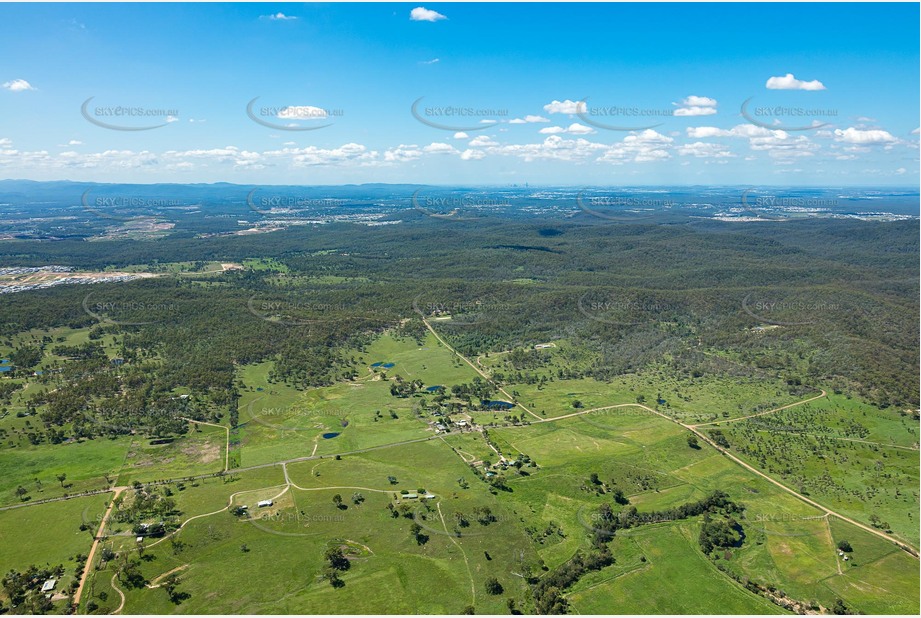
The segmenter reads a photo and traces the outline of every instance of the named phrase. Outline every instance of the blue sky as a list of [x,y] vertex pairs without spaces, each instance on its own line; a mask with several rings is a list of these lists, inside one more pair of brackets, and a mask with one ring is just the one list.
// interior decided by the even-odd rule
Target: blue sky
[[664,185],[698,184],[779,185],[917,185],[919,181],[919,6],[915,4],[344,4],[0,4],[0,178],[63,179],[111,182],[212,182],[324,184],[390,182],[449,184]]

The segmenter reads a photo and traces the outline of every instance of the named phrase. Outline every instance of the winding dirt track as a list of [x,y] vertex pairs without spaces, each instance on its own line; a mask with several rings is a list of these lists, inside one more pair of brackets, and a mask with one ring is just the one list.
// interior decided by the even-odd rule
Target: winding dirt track
[[[713,424],[687,425],[667,415],[642,404],[627,403],[614,405],[577,412],[548,419],[538,418],[538,422],[550,422],[603,410],[627,407],[638,407],[678,425],[691,432],[733,462],[828,515],[834,516],[896,545],[918,560],[919,556],[918,549],[879,530],[836,512],[805,496],[756,468],[719,446],[697,427]],[[492,383],[491,378],[473,363],[449,345],[441,338],[423,315],[422,319],[427,328],[450,350],[474,369],[479,374]],[[797,406],[827,396],[823,389],[819,395],[765,412],[734,419],[741,420]],[[500,388],[500,392],[507,395],[504,390]],[[525,408],[529,413],[534,414]]]
[[119,496],[128,487],[113,487],[114,494],[101,521],[86,561],[83,573],[78,586],[74,594],[73,606],[79,607],[80,600],[88,577],[93,567],[93,561],[100,542],[104,535],[105,528],[116,501]]

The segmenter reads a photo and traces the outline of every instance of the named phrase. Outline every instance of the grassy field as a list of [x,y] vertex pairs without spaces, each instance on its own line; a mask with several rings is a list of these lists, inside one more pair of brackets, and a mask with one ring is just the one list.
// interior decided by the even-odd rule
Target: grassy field
[[[431,435],[427,419],[416,418],[414,408],[419,400],[397,398],[390,394],[390,380],[397,374],[408,380],[422,380],[426,386],[440,385],[447,386],[470,381],[476,374],[429,334],[421,348],[414,341],[385,335],[374,342],[367,350],[356,355],[360,371],[357,380],[300,392],[284,384],[268,382],[269,363],[249,366],[240,371],[245,388],[240,403],[241,466],[246,466],[305,456],[329,454],[424,437]],[[373,371],[371,365],[376,363],[393,363],[393,368]],[[339,434],[331,438],[323,438],[323,434]]]
[[[315,471],[309,462],[288,466],[292,482],[303,489],[279,487],[277,473],[259,480],[268,484],[259,490],[248,472],[238,474],[241,480],[222,486],[212,480],[198,488],[187,487],[181,494],[188,505],[198,492],[208,491],[210,501],[195,499],[196,510],[211,509],[223,492],[236,505],[247,504],[255,514],[239,519],[224,511],[190,521],[177,536],[184,546],[178,553],[169,542],[150,547],[141,567],[149,583],[176,567],[183,567],[180,589],[192,595],[180,605],[173,605],[163,589],[128,590],[125,612],[205,613],[224,612],[311,613],[458,612],[470,603],[483,613],[501,613],[507,596],[523,601],[526,587],[521,579],[509,574],[536,557],[513,518],[503,515],[498,501],[481,482],[462,490],[456,479],[470,471],[444,443],[435,442],[382,450],[337,460],[324,460]],[[346,586],[337,590],[322,579],[323,551],[332,544],[346,547],[352,565],[342,576]],[[413,500],[410,517],[391,517],[386,506],[403,487],[415,491],[421,487],[437,496],[424,504]],[[454,512],[470,512],[475,506],[490,506],[499,517],[487,526],[472,523],[474,529],[453,535]],[[491,574],[499,578],[506,590],[503,596],[488,595],[483,584]],[[423,545],[414,540],[408,528],[415,520],[427,537]],[[256,510],[255,501],[274,497],[272,508]],[[346,500],[346,508],[337,508],[331,498],[339,492]],[[114,572],[102,571],[95,578],[107,583]],[[350,500],[356,490],[365,498],[358,506]],[[241,577],[237,574],[257,572],[263,577]],[[386,476],[397,476],[397,485],[391,485]],[[114,608],[111,594],[107,594],[108,609]]]
[[875,515],[882,529],[891,529],[894,535],[917,545],[919,541],[918,515],[919,454],[917,448],[917,423],[897,411],[881,410],[849,400],[842,396],[832,396],[797,408],[720,426],[742,457],[797,489],[818,499],[832,508],[870,525]]
[[789,387],[782,380],[761,376],[714,375],[679,378],[669,368],[663,366],[640,373],[623,375],[606,382],[585,378],[561,380],[556,377],[560,370],[585,370],[591,363],[592,359],[571,346],[568,342],[558,341],[550,348],[526,352],[544,360],[537,368],[524,370],[527,375],[538,378],[547,378],[546,382],[529,383],[513,379],[517,374],[509,353],[503,352],[480,356],[477,362],[488,372],[504,378],[503,382],[519,401],[540,415],[551,418],[575,411],[577,401],[584,410],[621,403],[642,402],[685,423],[701,423],[749,415],[793,403],[819,393],[819,389],[807,389],[807,395],[791,394]]
[[[471,381],[477,374],[428,333],[423,343],[385,333],[354,355],[357,379],[301,391],[272,379],[272,362],[240,366],[239,425],[232,432],[231,470],[224,475],[154,486],[152,491],[173,500],[178,532],[137,546],[131,522],[112,520],[102,546],[120,554],[118,560],[93,565],[81,612],[111,613],[125,600],[121,613],[457,613],[472,605],[477,613],[507,614],[510,598],[524,611],[534,611],[524,572],[542,573],[589,549],[596,509],[612,502],[615,490],[642,513],[698,501],[719,489],[744,506],[744,542],[731,550],[708,558],[699,547],[700,516],[621,530],[610,544],[615,564],[585,575],[565,592],[573,613],[786,613],[777,605],[738,583],[753,580],[803,604],[829,608],[840,599],[851,609],[868,613],[918,613],[917,561],[894,545],[819,510],[739,466],[707,445],[690,446],[688,429],[636,406],[604,409],[564,419],[513,426],[436,437],[417,397],[397,398],[389,392],[395,376],[446,387]],[[725,422],[809,397],[771,379],[708,377],[673,379],[662,369],[601,382],[588,378],[507,385],[518,400],[548,418],[641,400],[678,421],[716,423],[742,458],[825,504],[864,521],[874,512],[907,539],[917,542],[918,429],[909,417],[835,394],[805,405],[736,422]],[[187,435],[160,444],[139,435],[33,447],[24,436],[39,420],[8,413],[0,422],[6,433],[0,460],[0,504],[19,504],[16,487],[26,486],[30,501],[93,489],[215,473],[223,469],[226,426],[192,425]],[[0,511],[0,541],[23,550],[1,556],[0,568],[25,568],[23,561],[65,562],[89,548],[90,533],[78,531],[81,521],[98,523],[109,494]],[[549,376],[587,362],[566,340],[546,352],[551,362],[536,370]],[[483,462],[500,461],[490,444],[509,460],[526,455],[534,465],[502,470],[506,491],[482,480]],[[337,589],[325,578],[325,550],[339,546],[350,562]],[[53,530],[32,550],[8,540],[31,529]],[[130,589],[121,573],[125,559],[134,560],[147,585]],[[478,359],[493,372],[508,372],[507,353]],[[161,583],[169,572],[178,573],[180,598],[172,597]],[[86,331],[55,333],[70,344],[86,341]],[[844,562],[835,548],[841,539],[850,542],[854,550]],[[503,413],[476,413],[477,422],[502,422]],[[496,577],[504,590],[495,596],[485,589],[487,578]],[[475,515],[488,507],[492,520],[481,524]],[[423,501],[405,494],[432,495]],[[279,461],[311,458],[282,466]],[[248,514],[231,513],[245,504]]]
[[[92,520],[95,515],[104,511],[106,501],[111,499],[111,493],[45,504],[40,507],[26,507],[0,511],[0,545],[4,549],[0,554],[0,573],[7,574],[10,570],[25,571],[31,564],[40,567],[64,565],[65,574],[55,587],[58,592],[66,590],[74,579],[76,566],[75,557],[79,554],[88,555],[92,542],[92,530],[80,531],[81,522]],[[56,604],[58,611],[64,611],[64,601]],[[28,538],[23,540],[24,533]]]

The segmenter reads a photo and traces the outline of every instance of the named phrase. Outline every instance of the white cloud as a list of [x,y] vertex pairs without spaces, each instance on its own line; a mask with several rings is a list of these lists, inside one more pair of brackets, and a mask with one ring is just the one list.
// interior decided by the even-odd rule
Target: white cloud
[[732,131],[717,128],[717,127],[704,126],[702,127],[688,127],[686,130],[688,137],[694,138],[728,137],[732,135]]
[[594,129],[578,123],[572,123],[566,130],[567,133],[577,135],[581,135],[597,133]]
[[274,14],[262,16],[262,18],[274,21],[283,21],[296,20],[299,18],[295,16],[289,16],[281,12],[279,12]]
[[712,115],[717,113],[717,109],[713,107],[691,106],[693,107],[687,107],[679,108],[674,110],[674,115],[682,117],[687,116],[699,116]]
[[716,107],[718,103],[715,99],[708,97],[690,95],[682,101],[682,106],[693,106],[712,107]]
[[[267,151],[261,154],[268,159],[278,159],[282,161],[286,160],[296,167],[354,164],[361,165],[370,164],[378,158],[378,153],[374,151],[368,151],[364,145],[353,143],[347,143],[337,148],[325,149],[312,146],[301,148],[285,148],[274,151]],[[260,153],[252,153],[258,156]]]
[[734,157],[736,156],[723,145],[712,143],[697,142],[680,146],[677,149],[678,154],[682,156],[693,156],[699,158],[711,158],[718,159]]
[[387,162],[404,162],[416,160],[422,156],[423,152],[415,145],[402,145],[402,144],[395,148],[391,148],[384,152],[384,160]]
[[584,103],[580,101],[572,101],[568,99],[564,101],[554,100],[550,103],[543,106],[543,108],[546,112],[551,113],[575,114],[585,109]]
[[479,124],[495,124],[499,121],[492,119],[481,119]]
[[549,123],[550,120],[541,116],[537,115],[527,115],[523,118],[516,118],[509,121],[509,124],[515,124],[538,123]]
[[465,139],[469,138],[469,136],[466,132],[460,131],[461,132],[456,132],[453,137],[455,139]]
[[0,147],[7,147],[12,145],[12,141],[8,138],[0,138]]
[[862,130],[851,127],[843,130],[837,128],[834,132],[837,141],[853,144],[869,145],[867,144],[884,144],[893,143],[899,141],[887,131],[877,129],[869,130]]
[[582,138],[571,140],[564,139],[557,135],[550,135],[543,142],[531,144],[512,144],[490,149],[488,153],[509,156],[515,156],[527,162],[543,160],[582,161],[599,155],[608,147],[603,144],[594,143]]
[[410,21],[423,21],[434,22],[440,20],[447,19],[445,16],[433,10],[430,10],[420,6],[412,9],[410,15]]
[[31,90],[35,90],[35,88],[27,81],[23,79],[14,79],[14,80],[3,83],[2,87],[13,92],[19,92]]
[[917,135],[917,134],[921,133],[921,127],[920,127],[911,131],[911,134]]
[[795,78],[792,73],[788,73],[782,77],[770,77],[765,84],[768,89],[793,90],[805,90],[810,91],[825,90],[826,88],[819,80],[805,81]]
[[673,111],[675,116],[697,116],[712,115],[717,113],[717,100],[709,97],[690,95],[682,99],[681,103],[671,103],[679,108]]
[[478,160],[482,159],[486,157],[486,153],[482,151],[478,150],[467,149],[461,153],[460,158],[463,160]]
[[281,119],[296,120],[309,120],[326,119],[328,115],[325,109],[312,106],[287,106],[278,112],[277,117]]
[[420,64],[429,65],[435,64],[440,62],[440,58],[435,58],[425,61],[420,61]]
[[469,146],[474,147],[478,147],[495,146],[499,144],[494,141],[489,137],[484,135],[481,135],[476,137],[469,142]]
[[559,134],[566,133],[576,135],[583,135],[596,133],[595,130],[579,123],[573,123],[566,128],[558,126],[554,126],[542,128],[539,132],[542,134]]
[[441,143],[435,142],[423,148],[424,153],[435,154],[454,154],[458,151],[452,146],[446,143]]
[[66,144],[69,146],[73,146],[82,145],[82,141],[76,140],[71,140]]
[[740,124],[728,130],[710,126],[694,127],[688,127],[686,131],[689,138],[702,139],[717,137],[738,137],[742,138],[765,137],[783,133],[785,135],[783,131],[772,130],[749,124]]

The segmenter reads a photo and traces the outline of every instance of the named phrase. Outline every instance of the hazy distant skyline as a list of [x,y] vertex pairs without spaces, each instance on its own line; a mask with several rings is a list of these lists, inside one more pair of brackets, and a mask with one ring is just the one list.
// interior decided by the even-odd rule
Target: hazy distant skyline
[[0,178],[110,182],[220,182],[278,184],[406,183],[502,185],[823,185],[905,186],[919,183],[919,8],[917,4],[716,5],[326,4],[0,5],[0,114]]

